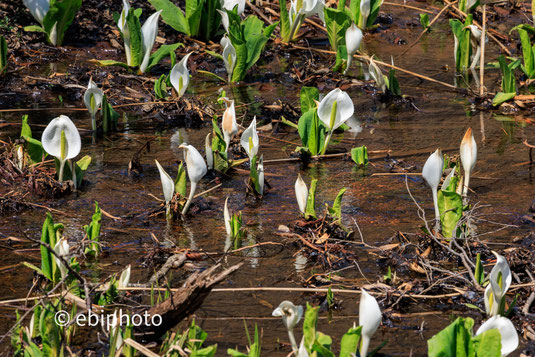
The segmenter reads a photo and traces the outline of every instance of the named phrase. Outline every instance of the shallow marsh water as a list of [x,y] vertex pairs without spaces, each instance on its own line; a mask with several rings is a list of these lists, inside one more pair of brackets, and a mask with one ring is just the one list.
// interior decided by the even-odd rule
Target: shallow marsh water
[[[299,218],[294,192],[295,177],[301,172],[307,182],[312,178],[320,179],[316,199],[318,212],[325,202],[331,203],[340,188],[347,187],[342,206],[343,222],[349,227],[357,220],[366,243],[373,245],[384,242],[399,231],[417,233],[421,224],[415,206],[406,190],[404,176],[372,176],[390,171],[390,162],[381,154],[372,155],[367,169],[356,169],[351,161],[337,159],[311,163],[306,169],[296,161],[265,165],[266,178],[272,187],[261,202],[245,196],[245,175],[236,174],[222,180],[223,186],[203,198],[212,208],[187,219],[166,224],[164,217],[149,218],[145,215],[116,221],[104,217],[102,240],[109,246],[108,255],[100,260],[92,274],[96,282],[130,263],[134,267],[131,282],[146,282],[152,272],[139,265],[147,250],[142,243],[151,243],[151,232],[161,241],[169,239],[181,247],[212,252],[224,252],[225,242],[222,207],[227,195],[231,211],[241,210],[250,235],[243,243],[282,242],[283,238],[274,234],[279,225],[290,225]],[[416,109],[404,104],[387,106],[358,87],[346,89],[355,102],[355,114],[363,123],[363,129],[354,140],[349,133],[333,147],[348,149],[365,144],[370,151],[391,150],[391,158],[404,161],[405,166],[417,165],[411,172],[419,172],[429,153],[439,146],[448,154],[456,154],[463,134],[469,126],[473,128],[478,146],[478,160],[471,186],[471,201],[491,206],[482,209],[492,221],[519,225],[483,237],[489,242],[506,244],[527,234],[534,227],[523,224],[520,219],[530,205],[534,191],[533,167],[528,164],[528,152],[522,141],[535,137],[535,128],[519,118],[499,116],[489,112],[476,112],[464,96],[397,73],[402,90],[413,97]],[[82,226],[89,223],[95,200],[105,210],[115,216],[143,213],[154,209],[160,204],[148,194],[162,197],[159,175],[154,163],[155,158],[174,176],[181,154],[171,140],[178,129],[196,148],[203,148],[205,135],[212,129],[207,126],[199,130],[175,128],[156,133],[152,124],[133,113],[127,113],[128,130],[92,141],[89,116],[85,111],[60,111],[33,111],[28,113],[34,136],[38,138],[48,121],[61,113],[70,116],[82,131],[83,144],[81,155],[91,155],[94,159],[85,177],[89,184],[77,193],[45,204],[70,214],[54,214],[55,220],[65,224],[65,236],[75,242],[83,237]],[[218,343],[219,354],[238,345],[242,351],[246,342],[243,321],[251,328],[256,322],[263,331],[262,346],[267,355],[287,355],[289,349],[277,350],[277,341],[287,342],[287,335],[280,320],[271,316],[272,311],[283,299],[304,305],[306,295],[290,292],[213,292],[196,314],[196,322],[209,333],[208,343]],[[305,263],[296,248],[265,245],[227,258],[230,264],[243,260],[247,263],[220,287],[300,287],[305,279],[322,269]],[[373,339],[372,348],[384,340],[390,341],[381,352],[391,355],[423,355],[427,352],[426,340],[449,323],[459,306],[438,306],[434,300],[411,305],[399,318],[391,318],[392,326],[382,326]],[[441,69],[444,64],[451,65],[452,39],[444,22],[405,56],[396,60],[396,64],[453,84],[453,73]],[[249,105],[244,124],[248,124],[254,114],[263,119],[255,102],[271,103],[278,100],[297,106],[300,85],[284,83],[257,83],[244,85],[239,92],[247,94]],[[39,236],[45,211],[36,209],[0,217],[0,243],[10,237]],[[332,336],[336,347],[343,333],[358,319],[358,295],[334,295],[343,301],[342,309],[334,312],[330,322],[322,312],[318,329]],[[379,280],[385,272],[362,245],[356,244],[351,249],[356,253],[361,273],[355,267],[339,273],[359,286]],[[1,299],[25,297],[30,287],[33,275],[29,269],[19,266],[2,269]],[[390,53],[398,53],[406,48],[393,45],[379,33],[366,38],[366,48],[387,62]],[[288,157],[294,146],[260,137],[260,150],[265,160]],[[412,193],[432,218],[432,204],[430,192],[419,176],[409,176],[408,183]],[[39,250],[21,251],[3,249],[2,267],[7,267],[26,261],[39,263]],[[135,151],[147,140],[154,138],[150,153],[142,155],[143,174],[135,178],[127,176],[127,166]],[[13,125],[2,128],[0,140],[16,139],[19,132],[20,113],[1,113],[0,118]],[[199,97],[213,102],[217,88],[212,82],[202,83],[200,75],[191,88]],[[15,321],[13,308],[0,307],[0,334],[5,333]],[[393,34],[399,32],[410,44],[420,30],[393,26]],[[285,130],[274,135],[278,139],[299,143],[297,134]],[[199,192],[214,186],[212,174],[201,181]],[[260,67],[260,74],[279,66],[277,59]],[[478,232],[493,231],[499,227],[489,223],[478,226]],[[408,13],[400,12],[394,24],[407,21]],[[55,107],[58,103],[39,103],[40,107]],[[491,44],[488,56],[495,54],[496,50]]]

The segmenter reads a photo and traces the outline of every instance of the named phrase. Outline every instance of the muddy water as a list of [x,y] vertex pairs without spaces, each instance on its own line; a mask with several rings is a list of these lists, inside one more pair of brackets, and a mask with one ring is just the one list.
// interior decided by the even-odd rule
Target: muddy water
[[[204,138],[210,129],[191,130],[172,128],[156,134],[151,122],[133,113],[127,113],[128,130],[94,142],[89,132],[90,120],[86,112],[66,110],[60,112],[42,111],[28,112],[35,138],[39,136],[47,122],[60,113],[70,115],[82,132],[83,142],[82,155],[91,155],[94,160],[85,176],[89,184],[77,193],[53,202],[42,202],[69,214],[55,214],[55,219],[65,224],[66,236],[74,243],[83,237],[81,226],[89,223],[95,200],[105,210],[115,216],[135,215],[131,218],[114,221],[104,217],[102,241],[110,247],[107,256],[99,260],[95,270],[84,272],[97,281],[129,264],[134,265],[132,281],[146,282],[152,272],[141,264],[151,232],[160,240],[169,239],[181,247],[223,253],[225,242],[222,207],[228,195],[231,211],[241,211],[250,234],[243,244],[284,241],[275,232],[279,224],[290,225],[299,218],[293,187],[297,174],[301,173],[308,183],[313,177],[319,180],[316,202],[318,208],[332,201],[339,189],[347,187],[342,210],[344,223],[350,227],[356,219],[368,244],[381,244],[398,231],[417,232],[420,225],[415,206],[407,192],[404,176],[378,176],[373,174],[389,172],[392,161],[386,161],[383,154],[371,155],[371,164],[364,170],[355,168],[351,161],[333,160],[314,163],[306,168],[296,161],[265,165],[266,178],[272,187],[261,202],[245,196],[245,176],[236,174],[222,180],[223,186],[202,198],[211,208],[185,220],[167,224],[163,217],[147,218],[143,213],[154,209],[160,204],[151,195],[162,197],[159,175],[154,163],[155,158],[174,176],[177,161],[182,158],[175,141],[178,132],[197,148],[204,148]],[[370,151],[392,150],[391,156],[406,167],[417,166],[412,171],[419,172],[428,154],[439,146],[449,154],[456,154],[463,134],[468,127],[473,127],[479,148],[477,165],[471,185],[473,201],[492,206],[481,209],[488,219],[505,224],[520,225],[483,237],[493,243],[507,243],[527,233],[532,228],[521,224],[519,217],[527,212],[534,190],[533,167],[528,165],[528,151],[521,141],[535,137],[535,129],[518,118],[476,112],[462,95],[446,91],[398,73],[401,86],[405,93],[414,97],[416,108],[403,105],[385,105],[357,86],[347,89],[355,103],[356,116],[363,122],[363,130],[353,139],[350,134],[336,137],[338,149],[366,145]],[[210,295],[197,313],[196,320],[209,334],[209,343],[218,343],[220,352],[246,344],[243,320],[251,327],[256,323],[263,331],[262,349],[270,355],[286,355],[288,350],[277,350],[277,341],[288,341],[281,320],[271,318],[271,310],[286,298],[303,305],[311,296],[286,292],[268,293],[218,292]],[[298,248],[267,245],[228,257],[228,263],[246,261],[245,266],[219,287],[300,287],[304,279],[321,270],[296,253]],[[376,346],[383,340],[390,341],[382,351],[392,355],[424,354],[427,349],[425,341],[447,324],[457,307],[439,309],[432,301],[412,305],[401,318],[393,318],[391,327],[381,327],[372,344]],[[444,64],[451,64],[452,40],[440,26],[406,56],[396,59],[396,64],[453,84],[453,73],[441,70]],[[263,121],[257,102],[271,103],[279,99],[297,106],[299,85],[248,84],[233,92],[238,102],[250,102],[244,124],[248,124],[254,114]],[[323,312],[318,329],[332,336],[336,347],[341,336],[358,318],[358,298],[354,295],[335,295],[342,302],[342,309],[333,313],[331,322]],[[0,217],[0,238],[3,242],[8,237],[39,236],[44,215],[41,209]],[[30,270],[19,265],[2,271],[0,286],[2,299],[24,297],[31,285],[32,277]],[[351,249],[356,253],[362,274],[355,267],[339,274],[358,285],[378,281],[385,272],[374,264],[373,258],[362,245],[355,244]],[[376,34],[366,39],[367,50],[384,59],[401,49],[384,36]],[[262,137],[260,150],[265,160],[288,157],[294,146]],[[432,205],[430,191],[419,176],[411,176],[408,181],[411,192],[431,217]],[[127,175],[127,166],[134,152],[148,139],[152,139],[151,152],[142,156],[143,174],[133,179]],[[37,249],[21,251],[4,249],[3,267],[26,261],[39,264],[39,253]],[[208,100],[214,100],[215,88],[212,83],[201,83],[192,80],[194,92]],[[14,322],[14,310],[1,307],[0,335],[5,333]],[[2,130],[0,139],[16,138],[20,127],[13,125]],[[298,143],[298,135],[288,130],[275,134],[275,138]],[[214,175],[208,175],[200,184],[199,192],[215,185]],[[0,117],[9,123],[18,123],[21,115],[9,113]],[[499,226],[481,223],[478,228],[480,232],[494,231]],[[410,40],[410,31],[400,26],[393,29]],[[276,67],[273,63],[266,63],[261,72]],[[175,283],[182,273],[175,273]]]

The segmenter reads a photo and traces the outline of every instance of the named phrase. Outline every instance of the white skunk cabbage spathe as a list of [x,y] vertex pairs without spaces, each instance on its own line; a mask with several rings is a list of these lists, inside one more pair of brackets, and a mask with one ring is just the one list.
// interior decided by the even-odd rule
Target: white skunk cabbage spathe
[[344,74],[346,74],[348,70],[351,65],[353,58],[353,56],[359,48],[363,38],[363,31],[354,24],[356,23],[352,23],[350,27],[346,30],[345,37],[346,46],[348,58],[347,59],[347,65]]
[[64,264],[56,255],[58,255],[62,257],[65,261],[68,261],[68,257],[70,249],[70,248],[69,244],[65,238],[61,238],[56,244],[53,248],[53,249],[56,254],[54,255],[54,259],[60,271],[62,279],[66,277],[68,273],[68,269]]
[[43,22],[44,18],[48,12],[50,7],[49,0],[23,0],[24,5],[27,7],[31,14],[35,19],[37,21],[43,26]]
[[260,190],[259,194],[262,196],[263,196],[264,190],[264,170],[263,159],[263,155],[261,155],[259,159],[257,167],[258,179]]
[[362,289],[359,307],[359,325],[362,326],[361,336],[362,336],[360,351],[360,356],[366,356],[371,338],[378,328],[382,318],[381,310],[375,298]]
[[233,11],[237,4],[238,7],[237,10],[238,15],[239,15],[243,14],[245,7],[246,0],[221,0],[221,4],[222,8],[229,11]]
[[327,94],[321,101],[318,107],[318,115],[319,117],[330,132],[334,131],[346,121],[353,116],[354,110],[354,106],[352,101],[348,94],[338,88],[336,88]]
[[80,153],[81,147],[81,137],[76,127],[69,117],[61,115],[54,119],[48,124],[43,133],[41,139],[44,150],[49,154],[57,158],[60,163],[60,170],[58,176],[59,183],[63,181],[63,173],[65,161],[74,158]]
[[462,197],[467,197],[468,189],[469,185],[470,175],[474,168],[476,163],[477,157],[477,145],[474,138],[471,128],[468,128],[462,140],[460,147],[460,155],[462,164],[464,171],[464,184]]
[[158,22],[160,14],[164,10],[160,10],[150,16],[145,22],[141,28],[142,38],[142,43],[143,59],[140,65],[140,72],[144,73],[149,64],[150,54],[155,42],[158,31]]
[[[476,48],[476,53],[473,55],[472,60],[470,67],[471,68],[475,68],[478,64],[480,60],[481,52],[481,45],[480,47],[481,41],[482,32],[477,26],[473,25],[469,25],[470,33],[471,31],[470,41],[473,48]],[[487,39],[484,40],[487,41]]]
[[130,36],[129,31],[126,20],[128,13],[130,10],[130,6],[128,0],[123,0],[123,8],[120,15],[117,25],[123,36],[126,57],[127,59],[127,63],[130,67],[132,64],[132,56],[130,42]]
[[440,214],[438,206],[438,186],[439,186],[443,171],[444,161],[442,153],[439,147],[433,154],[431,154],[425,163],[422,171],[422,175],[424,179],[432,190],[433,200],[435,212],[435,217],[438,222],[440,219]]
[[384,92],[386,91],[386,82],[381,70],[374,61],[372,56],[369,61],[369,73],[380,89]]
[[482,334],[482,333],[492,329],[498,329],[501,336],[501,356],[503,357],[508,355],[517,349],[519,344],[519,340],[517,332],[512,322],[508,318],[500,316],[493,316],[482,324],[476,332],[476,336]]
[[221,21],[226,33],[228,33],[229,29],[229,19],[228,15],[225,10],[216,9],[216,10],[221,16]]
[[130,280],[131,272],[131,265],[128,265],[126,269],[123,270],[118,281],[118,287],[119,289],[123,288],[127,288]]
[[[222,122],[222,129],[224,140],[226,145],[225,152],[228,152],[229,146],[231,141],[238,131],[238,127],[237,125],[235,107],[234,100],[225,100],[227,107],[223,115]],[[230,105],[227,104],[230,102]]]
[[96,114],[101,106],[103,99],[103,90],[99,89],[95,82],[90,79],[87,89],[84,94],[83,100],[85,105],[89,112],[91,116],[92,124],[92,130],[95,131],[96,129]]
[[303,306],[295,306],[292,302],[288,301],[284,301],[272,312],[272,316],[277,316],[282,317],[283,323],[288,331],[290,341],[294,352],[298,352],[298,348],[293,332],[294,327],[298,324],[303,315]]
[[231,225],[230,221],[231,221],[230,213],[228,207],[228,198],[230,197],[227,197],[225,201],[224,208],[224,220],[226,232],[228,236],[231,236],[232,231],[231,230]]
[[190,206],[194,196],[198,183],[203,176],[207,173],[207,166],[201,154],[197,150],[196,148],[191,145],[186,145],[184,144],[179,147],[185,149],[185,159],[187,166],[187,171],[190,182],[190,193],[188,197],[187,201],[182,211],[182,215],[186,214]]
[[161,180],[164,198],[166,205],[167,216],[170,212],[170,208],[169,204],[174,195],[175,185],[174,181],[166,171],[162,167],[156,159],[155,162],[159,171]]
[[308,189],[306,184],[302,178],[300,174],[298,174],[298,177],[295,183],[295,192],[300,212],[303,214],[305,214],[308,196]]
[[500,306],[504,297],[512,282],[512,276],[511,271],[506,259],[502,256],[493,251],[493,253],[496,257],[497,261],[490,273],[489,278],[490,283],[487,287],[485,291],[484,299],[486,311],[489,316],[495,316],[499,314]]
[[[230,82],[232,77],[233,71],[236,63],[237,55],[236,50],[232,44],[230,39],[225,34],[221,39],[220,43],[223,49],[222,55],[227,73],[228,77],[228,81]],[[228,17],[226,13],[224,14]]]
[[259,140],[258,133],[256,127],[256,115],[253,120],[247,129],[245,129],[241,136],[240,143],[243,148],[246,152],[252,162],[253,157],[257,155],[259,147]]
[[205,153],[207,165],[207,167],[209,170],[213,169],[214,159],[212,147],[211,142],[211,133],[209,132],[205,138]]
[[190,80],[190,75],[187,66],[187,62],[192,52],[190,52],[183,57],[180,62],[174,65],[170,73],[170,81],[178,96],[178,97],[182,97],[186,91],[188,87]]
[[369,16],[371,9],[371,0],[362,0],[360,3],[360,13],[362,20],[362,27],[365,28],[367,27],[367,20]]

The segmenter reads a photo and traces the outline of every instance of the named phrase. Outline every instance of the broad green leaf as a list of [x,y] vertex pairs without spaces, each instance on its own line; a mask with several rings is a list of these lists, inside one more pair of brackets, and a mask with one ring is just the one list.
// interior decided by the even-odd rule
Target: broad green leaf
[[126,20],[129,34],[130,38],[131,58],[132,62],[131,64],[134,68],[138,66],[142,63],[143,57],[143,51],[141,25],[139,19],[133,11],[129,11]]
[[186,171],[184,167],[182,162],[181,161],[178,167],[178,171],[177,176],[175,180],[175,192],[179,193],[182,197],[186,197],[187,188],[187,184]]
[[171,1],[167,0],[148,0],[157,11],[162,10],[161,16],[163,21],[177,31],[185,34],[190,35],[189,26],[185,16],[181,9],[174,5]]
[[[53,281],[53,259],[52,254],[45,245],[40,245],[41,259],[41,270],[44,276],[51,281]],[[52,249],[55,244],[55,233],[53,225],[54,224],[52,216],[48,211],[42,227],[41,242],[48,244]]]
[[192,36],[197,37],[199,33],[199,29],[200,25],[201,15],[203,11],[204,0],[186,0],[186,9],[185,11],[186,15],[186,19],[188,23],[189,29],[189,35]]
[[305,86],[301,88],[300,95],[300,99],[301,111],[303,114],[307,112],[311,109],[316,108],[316,104],[315,101],[319,101],[319,89],[315,87],[307,87]]
[[374,23],[378,15],[381,6],[383,1],[381,0],[371,0],[371,8],[370,13],[367,20],[366,27],[367,28],[371,27]]
[[485,332],[479,335],[474,337],[472,341],[474,345],[475,356],[480,357],[501,357],[501,337],[500,333],[498,329],[492,329]]
[[43,27],[35,25],[24,26],[24,31],[29,32],[37,32],[46,33],[46,32],[43,28]]
[[484,282],[485,278],[484,268],[482,263],[481,260],[481,254],[479,253],[477,253],[475,269],[474,274],[474,276],[476,280],[479,284],[482,284]]
[[441,190],[438,190],[438,203],[440,214],[442,233],[445,238],[454,238],[456,235],[456,227],[458,223],[462,216],[462,211],[463,207],[461,194],[460,195],[455,192],[449,192]]
[[388,78],[387,79],[387,87],[391,94],[395,96],[401,96],[401,91],[398,80],[397,79],[395,75],[395,71],[394,69],[390,69]]
[[525,73],[529,78],[533,78],[532,75],[535,74],[535,58],[533,51],[533,47],[530,40],[529,36],[528,31],[525,26],[517,26],[512,29],[518,31],[521,42],[522,51],[524,64],[522,68]]
[[335,357],[334,353],[330,350],[331,345],[332,343],[332,339],[328,336],[320,332],[317,332],[316,337],[312,346],[311,350],[313,355],[325,357]]
[[221,16],[217,10],[221,10],[221,2],[218,0],[204,0],[204,4],[203,9],[201,16],[200,22],[199,33],[198,37],[203,40],[207,42],[215,37],[218,33],[219,28],[221,23]]
[[426,13],[423,13],[419,14],[420,23],[424,28],[425,29],[429,27],[429,23],[430,23],[428,14]]
[[130,69],[130,68],[126,63],[114,60],[98,60],[95,59],[88,61],[94,63],[100,66],[118,66],[122,67],[126,69]]
[[343,336],[341,340],[341,345],[339,357],[350,357],[357,353],[356,352],[358,347],[361,336],[362,325],[357,327],[353,327],[348,330]]
[[337,51],[339,45],[345,43],[345,33],[347,29],[351,24],[351,20],[347,14],[344,11],[326,7],[324,10],[326,27],[328,37],[331,47],[335,51]]
[[44,157],[48,155],[43,148],[42,143],[38,140],[32,138],[32,133],[27,121],[28,121],[28,116],[24,115],[22,119],[22,127],[20,136],[25,140],[24,146],[25,150],[29,156],[32,163],[37,163],[42,162]]
[[493,99],[492,104],[493,106],[497,106],[512,99],[516,96],[516,93],[508,93],[498,92]]
[[149,64],[147,68],[149,69],[156,65],[157,64],[164,58],[170,55],[170,53],[175,51],[179,46],[185,46],[181,43],[174,43],[176,44],[168,45],[163,45],[158,48],[158,50],[151,54],[149,60]]
[[307,306],[306,311],[304,316],[303,327],[303,334],[305,347],[309,350],[311,349],[316,339],[316,327],[318,318],[319,306],[313,308],[307,301]]
[[290,24],[289,13],[287,9],[286,0],[279,0],[280,16],[280,30],[282,41],[287,43],[292,39],[288,38],[290,37],[290,29],[291,31]]
[[300,136],[302,142],[304,146],[308,148],[312,155],[317,155],[320,151],[320,147],[317,122],[316,118],[317,116],[317,108],[312,108],[314,109],[310,109],[302,115],[298,122],[298,132]]
[[31,129],[28,123],[28,116],[26,113],[22,118],[22,126],[21,130],[20,137],[27,139],[28,138],[32,138],[32,134]]
[[42,338],[42,345],[43,353],[47,356],[54,357],[58,357],[63,356],[63,348],[61,342],[61,333],[60,328],[55,321],[55,316],[56,310],[51,304],[47,304],[41,313],[40,323],[40,334]]
[[50,8],[43,20],[43,26],[47,34],[50,36],[54,26],[56,27],[57,39],[55,45],[60,46],[63,42],[65,32],[74,19],[78,10],[82,4],[82,0],[50,0]]
[[351,149],[351,156],[352,160],[358,165],[361,166],[365,166],[369,163],[368,158],[367,148],[366,146],[362,146],[360,147],[356,147]]
[[338,219],[341,219],[341,204],[343,196],[346,191],[346,188],[342,188],[337,195],[333,203],[333,205],[332,209],[329,209],[331,215],[332,215]]
[[103,95],[101,112],[102,116],[103,128],[104,133],[107,133],[109,131],[115,131],[117,128],[117,124],[119,115],[108,102],[106,94]]
[[428,340],[428,353],[429,357],[474,357],[474,351],[471,334],[474,322],[471,318],[457,318],[455,321]]

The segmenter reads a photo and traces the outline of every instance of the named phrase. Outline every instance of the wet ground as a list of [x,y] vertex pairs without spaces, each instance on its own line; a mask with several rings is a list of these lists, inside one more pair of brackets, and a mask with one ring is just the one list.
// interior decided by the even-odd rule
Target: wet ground
[[[392,165],[406,168],[407,172],[418,173],[430,152],[440,146],[447,154],[457,154],[460,141],[467,128],[472,127],[478,146],[478,159],[471,185],[471,200],[487,206],[480,210],[489,221],[515,226],[481,237],[496,248],[510,246],[514,239],[527,235],[534,228],[522,220],[532,202],[534,190],[533,166],[523,141],[535,138],[535,127],[526,120],[529,114],[506,116],[490,111],[478,112],[468,96],[398,73],[398,77],[403,93],[413,98],[413,104],[381,102],[371,86],[347,82],[343,85],[355,103],[355,116],[362,121],[362,131],[354,138],[348,133],[337,136],[335,148],[348,150],[355,146],[365,145],[378,154],[370,154],[371,164],[360,170],[350,161],[337,159],[312,162],[307,168],[297,162],[281,162],[265,165],[266,178],[272,187],[260,202],[245,195],[247,175],[237,173],[219,179],[224,185],[201,198],[209,209],[168,225],[163,217],[149,218],[143,213],[154,210],[160,203],[150,196],[162,197],[159,175],[154,163],[155,158],[174,176],[181,153],[176,142],[177,132],[196,148],[203,148],[205,135],[212,129],[208,125],[195,129],[161,126],[157,118],[145,114],[137,107],[121,108],[120,132],[92,140],[89,113],[66,108],[56,109],[61,104],[49,98],[58,95],[46,89],[35,96],[17,94],[19,108],[44,108],[27,112],[35,137],[39,137],[46,124],[60,113],[70,116],[81,131],[83,142],[81,155],[92,155],[93,161],[85,177],[89,183],[78,192],[54,201],[37,202],[67,213],[54,213],[55,220],[64,223],[67,238],[75,242],[83,237],[82,225],[89,223],[95,200],[107,212],[118,217],[134,216],[117,220],[104,217],[102,241],[109,247],[108,254],[93,265],[94,271],[83,271],[97,281],[129,264],[133,266],[132,282],[146,282],[153,272],[140,265],[151,243],[151,232],[160,240],[169,239],[181,247],[210,252],[224,252],[225,240],[222,206],[227,195],[231,211],[241,210],[249,233],[243,244],[285,241],[276,232],[278,225],[292,225],[299,217],[293,185],[299,172],[308,184],[313,177],[319,180],[316,200],[318,208],[332,201],[341,188],[347,187],[342,206],[343,222],[349,227],[358,222],[366,244],[379,245],[400,231],[418,233],[421,222],[405,185],[405,176],[376,174],[391,172]],[[291,292],[213,292],[197,312],[195,321],[209,333],[208,343],[218,343],[220,353],[238,345],[243,351],[246,342],[243,320],[251,327],[256,323],[263,331],[262,348],[268,355],[287,355],[289,349],[277,350],[278,342],[288,340],[280,319],[271,317],[272,310],[284,299],[298,304],[317,299],[307,294]],[[444,70],[444,66],[452,67],[453,40],[445,20],[403,57],[395,57],[407,47],[398,45],[398,37],[411,44],[422,28],[411,25],[417,18],[416,12],[385,6],[382,11],[393,14],[393,24],[384,25],[389,29],[365,36],[365,49],[386,61],[393,53],[396,65],[453,84],[454,72]],[[372,341],[372,348],[384,340],[390,341],[381,351],[389,355],[423,355],[427,352],[426,340],[449,323],[452,315],[475,316],[477,326],[482,317],[452,300],[431,301],[410,302],[398,315],[390,315],[387,326],[382,326]],[[247,262],[241,269],[218,287],[302,287],[305,280],[323,269],[307,261],[294,245],[288,244],[282,250],[280,245],[264,245],[227,257],[228,263]],[[285,79],[281,68],[301,65],[306,59],[302,53],[293,51],[288,55],[275,53],[261,63],[254,78],[273,77],[271,81],[251,81],[225,90],[239,103],[254,103],[238,109],[246,127],[255,114],[261,125],[273,119],[261,106],[280,102],[298,107],[300,82]],[[19,263],[24,261],[39,264],[39,251],[18,242],[6,247],[8,237],[40,236],[44,210],[32,209],[0,217],[0,243],[3,254],[0,287],[2,300],[26,296],[34,274]],[[343,302],[330,321],[323,312],[317,329],[332,336],[337,346],[341,336],[358,318],[358,295],[334,294]],[[386,270],[377,266],[373,255],[357,239],[350,249],[356,254],[361,273],[355,266],[338,274],[357,286],[379,281]],[[219,87],[194,74],[188,94],[217,107],[215,101]],[[261,137],[260,151],[266,160],[289,157],[294,148],[292,144]],[[18,138],[21,112],[0,111],[0,141]],[[428,188],[419,176],[409,176],[408,183],[412,193],[432,217],[432,199]],[[137,178],[127,175],[127,167],[134,154],[148,139],[152,140],[150,152],[142,156],[143,173]],[[92,68],[86,61],[96,51],[83,48],[70,51],[67,56],[97,73],[108,70]],[[5,333],[15,321],[14,308],[0,307],[0,335]],[[299,135],[281,125],[276,133],[262,133],[288,142],[299,143]],[[27,66],[18,76],[48,76],[50,67]],[[328,75],[317,83],[321,93],[326,93],[335,86]],[[200,182],[199,192],[216,185],[215,175],[209,175]],[[502,226],[492,223],[479,223],[478,233],[493,232]],[[55,72],[68,71],[73,62],[57,62]],[[81,89],[73,88],[71,93],[62,91],[63,98],[76,98]],[[65,106],[82,107],[82,101],[64,101]],[[496,57],[498,49],[491,43],[487,56]],[[487,86],[492,89],[497,75],[490,73]],[[328,64],[334,58],[314,56]],[[182,273],[177,272],[174,279],[178,282]],[[383,153],[390,149],[390,159]]]

